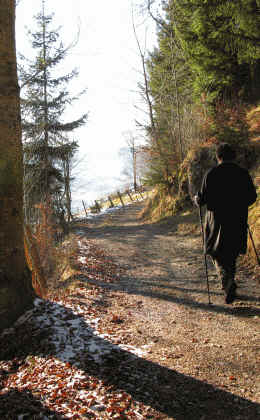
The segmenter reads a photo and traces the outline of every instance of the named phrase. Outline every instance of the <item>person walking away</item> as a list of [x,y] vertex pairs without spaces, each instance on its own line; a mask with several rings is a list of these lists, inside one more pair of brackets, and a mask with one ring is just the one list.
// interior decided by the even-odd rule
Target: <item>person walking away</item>
[[225,303],[232,304],[236,297],[236,290],[237,286],[235,282],[236,261],[239,254],[245,254],[247,249],[248,207],[254,203],[257,197],[256,190],[248,171],[240,166],[234,161],[236,156],[232,147],[226,143],[220,143],[216,149],[217,166],[209,170],[204,177],[202,184],[201,189],[194,198],[195,203],[199,206],[206,205],[204,237],[204,253],[211,256],[223,289],[225,293]]

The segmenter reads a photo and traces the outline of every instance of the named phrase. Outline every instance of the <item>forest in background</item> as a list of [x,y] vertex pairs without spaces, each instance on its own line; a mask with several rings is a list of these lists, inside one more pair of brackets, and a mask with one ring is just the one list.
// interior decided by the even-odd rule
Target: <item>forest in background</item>
[[[260,138],[260,0],[224,1],[208,1],[146,0],[142,5],[142,11],[156,22],[158,43],[152,52],[143,50],[137,40],[140,55],[143,65],[144,82],[139,86],[149,117],[149,123],[136,122],[147,133],[148,170],[143,182],[155,189],[155,194],[148,204],[143,216],[156,219],[173,214],[175,212],[192,206],[192,198],[199,189],[205,171],[216,164],[215,157],[215,146],[220,142],[230,143],[236,149],[239,163],[250,171],[259,190]],[[251,208],[250,219],[256,242],[259,248],[259,201]]]
[[147,0],[147,11],[157,23],[158,44],[153,51],[143,52],[145,83],[140,87],[148,108],[150,119],[149,123],[145,128],[148,134],[148,147],[150,151],[150,169],[147,181],[153,185],[160,185],[170,190],[174,184],[173,180],[191,149],[202,143],[215,143],[223,140],[238,146],[248,142],[250,137],[247,113],[259,104],[260,96],[260,52],[259,1],[240,1],[236,2],[222,1],[187,1],[181,2],[172,0],[164,1],[155,1]]

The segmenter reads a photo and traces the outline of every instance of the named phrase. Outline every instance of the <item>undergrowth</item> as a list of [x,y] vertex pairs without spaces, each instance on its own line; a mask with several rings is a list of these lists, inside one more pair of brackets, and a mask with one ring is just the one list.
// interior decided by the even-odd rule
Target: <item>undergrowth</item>
[[72,234],[65,236],[60,236],[60,226],[54,222],[51,207],[49,203],[41,203],[38,207],[40,211],[39,223],[35,226],[26,225],[24,230],[25,236],[25,253],[28,267],[32,273],[32,285],[36,294],[42,298],[57,290],[57,286],[66,271],[70,269],[73,258],[78,253],[78,245],[76,236]]
[[183,211],[190,210],[192,206],[191,200],[187,199],[187,196],[182,196],[180,195],[174,196],[159,189],[155,189],[152,195],[148,198],[145,206],[140,214],[140,219],[153,222],[157,222],[162,221],[167,218],[175,215]]

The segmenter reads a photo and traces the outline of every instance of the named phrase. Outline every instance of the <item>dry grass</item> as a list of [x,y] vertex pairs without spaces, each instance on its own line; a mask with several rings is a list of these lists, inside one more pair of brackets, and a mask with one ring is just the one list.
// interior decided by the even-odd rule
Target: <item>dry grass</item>
[[53,251],[54,269],[52,275],[48,279],[48,293],[57,293],[57,290],[64,294],[64,289],[63,285],[67,282],[65,281],[74,274],[75,270],[73,267],[73,257],[77,254],[78,250],[77,236],[74,234],[70,234],[63,242],[56,247],[54,253]]
[[139,216],[141,220],[147,220],[153,222],[162,221],[163,219],[173,215],[174,214],[175,204],[176,198],[175,198],[168,194],[168,195],[161,191],[156,188],[151,195],[150,195],[146,201],[146,204],[142,210]]

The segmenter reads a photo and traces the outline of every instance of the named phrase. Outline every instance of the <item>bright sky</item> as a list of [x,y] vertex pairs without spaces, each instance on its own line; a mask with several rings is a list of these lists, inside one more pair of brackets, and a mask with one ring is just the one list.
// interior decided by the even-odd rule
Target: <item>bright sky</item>
[[[136,131],[135,119],[143,120],[144,116],[141,111],[137,112],[135,105],[145,107],[140,102],[137,85],[138,81],[142,81],[141,63],[133,33],[131,11],[131,0],[94,1],[78,0],[59,0],[54,1],[46,0],[46,13],[54,12],[54,28],[62,26],[60,32],[62,40],[66,46],[75,38],[80,24],[80,34],[78,43],[63,64],[61,71],[65,73],[77,66],[79,73],[79,78],[71,85],[76,93],[86,87],[87,91],[86,95],[73,105],[73,109],[69,109],[68,120],[79,117],[85,112],[89,112],[89,120],[86,126],[75,132],[72,136],[80,142],[80,157],[82,161],[75,171],[77,175],[77,186],[73,194],[74,207],[81,206],[81,200],[91,201],[120,187],[120,174],[122,167],[118,154],[119,149],[126,144],[122,133],[128,130]],[[25,55],[30,55],[30,51],[25,26],[31,29],[36,28],[32,17],[41,10],[41,0],[20,0],[17,10],[16,29],[17,50]],[[150,50],[155,41],[154,28],[150,21],[150,27],[146,35],[147,45]],[[147,24],[138,26],[138,36],[143,46]],[[140,22],[140,17],[136,16],[136,23]]]

